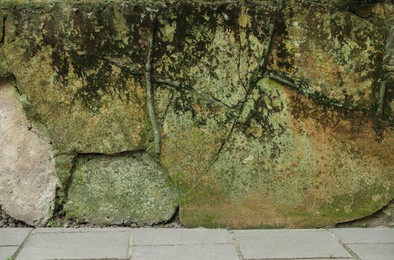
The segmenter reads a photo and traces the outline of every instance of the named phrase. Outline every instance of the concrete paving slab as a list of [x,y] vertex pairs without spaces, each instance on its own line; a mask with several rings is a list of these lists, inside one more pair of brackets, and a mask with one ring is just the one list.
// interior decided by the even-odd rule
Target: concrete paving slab
[[162,229],[143,228],[139,229],[133,229],[132,234],[133,245],[182,245],[205,244],[219,244],[232,243],[232,239],[230,235],[229,231],[221,229]]
[[384,228],[343,228],[339,229],[330,229],[340,240],[346,244],[369,243],[394,243],[394,229]]
[[233,231],[234,235],[240,246],[241,253],[245,259],[280,258],[348,258],[352,257],[336,240],[329,231],[323,230],[241,230],[237,231]]
[[31,235],[16,259],[19,260],[46,259],[105,259],[127,259],[127,253],[131,229],[104,228],[106,229],[38,229],[33,231]]
[[19,246],[0,246],[0,260],[4,260],[12,257],[15,252],[17,251],[18,247]]
[[133,248],[132,253],[132,260],[161,260],[165,259],[178,260],[237,260],[239,259],[236,251],[233,245],[227,244],[208,244],[204,245],[189,245],[167,246],[138,246]]
[[0,246],[18,246],[23,243],[23,242],[29,233],[31,232],[32,228],[0,228]]
[[348,247],[354,252],[363,260],[385,260],[394,259],[394,244],[349,244]]

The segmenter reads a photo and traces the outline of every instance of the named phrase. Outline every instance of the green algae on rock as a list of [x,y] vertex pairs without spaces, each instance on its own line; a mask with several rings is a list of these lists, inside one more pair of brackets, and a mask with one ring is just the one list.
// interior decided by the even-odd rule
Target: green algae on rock
[[[15,76],[15,85],[20,93],[26,115],[44,130],[53,141],[55,170],[58,178],[57,204],[67,218],[99,224],[121,224],[136,222],[142,225],[168,220],[175,210],[180,192],[180,219],[187,226],[248,228],[257,227],[320,227],[365,216],[377,210],[394,198],[393,161],[394,135],[391,122],[393,107],[392,41],[388,33],[385,46],[385,28],[392,28],[392,5],[372,5],[358,10],[348,5],[355,0],[249,1],[144,1],[124,0],[6,1],[0,4],[0,26],[4,23],[0,39],[0,77]],[[151,153],[153,135],[149,118],[157,120],[160,131],[160,163],[153,162],[146,154]],[[155,110],[156,118],[150,117],[147,112],[147,101]],[[153,97],[147,97],[147,88],[151,83]]]
[[137,154],[135,155],[113,156],[87,156],[81,157],[77,160],[72,182],[68,192],[68,200],[65,206],[66,218],[96,224],[119,224],[136,223],[142,225],[150,225],[167,221],[173,216],[178,205],[178,199],[176,190],[173,185],[169,180],[165,169],[146,155]]
[[[102,9],[85,6],[74,8],[56,5],[51,12],[45,13],[40,9],[21,9],[7,14],[7,26],[5,43],[3,47],[10,71],[15,75],[19,89],[25,93],[32,107],[48,130],[50,136],[59,150],[64,153],[74,152],[83,153],[116,153],[124,151],[140,150],[145,148],[150,134],[150,128],[146,113],[146,97],[143,78],[140,74],[145,53],[139,42],[139,32],[142,28],[143,14],[132,6],[122,9],[118,6],[109,5]],[[40,30],[46,32],[37,35]]]
[[[198,226],[244,228],[259,227],[318,227],[359,218],[384,206],[392,199],[394,188],[393,142],[394,133],[391,129],[385,134],[381,142],[377,141],[372,121],[355,112],[336,111],[325,106],[309,100],[289,89],[267,80],[259,81],[258,88],[252,94],[232,134],[217,159],[203,178],[200,178],[182,199],[180,209],[180,219],[186,226]],[[181,176],[180,181],[187,178]]]
[[[185,3],[169,8],[159,19],[158,30],[158,40],[155,51],[155,77],[161,79],[168,79],[181,82],[183,86],[192,87],[197,93],[209,95],[229,107],[234,107],[244,100],[249,87],[248,82],[252,76],[253,72],[257,69],[264,52],[264,44],[272,24],[266,9],[261,8],[252,9],[234,4],[214,6],[195,3]],[[263,15],[267,17],[263,20],[258,18]]]
[[381,61],[383,57],[384,45],[384,30],[368,21],[350,13],[340,11],[336,9],[318,4],[301,4],[293,2],[284,9],[284,18],[278,27],[276,42],[272,54],[269,69],[285,74],[299,82],[305,88],[300,90],[313,98],[316,94],[324,97],[340,106],[367,110],[374,109],[375,95],[381,75]]
[[184,92],[175,94],[172,102],[170,103],[168,111],[164,120],[162,132],[162,154],[161,158],[164,165],[169,171],[171,177],[177,187],[182,194],[186,193],[204,174],[225,141],[230,131],[236,115],[236,111],[232,110],[208,96],[202,96],[196,93],[184,90]]

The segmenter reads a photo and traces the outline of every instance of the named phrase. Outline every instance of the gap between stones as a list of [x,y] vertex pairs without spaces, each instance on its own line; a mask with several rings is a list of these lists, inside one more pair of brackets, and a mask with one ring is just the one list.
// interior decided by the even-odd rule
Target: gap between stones
[[6,21],[6,16],[5,16],[2,18],[3,22],[2,20],[3,24],[2,22],[2,28],[0,28],[0,29],[2,32],[2,37],[0,39],[0,44],[4,44],[5,42],[5,29],[6,25],[5,27]]
[[154,36],[156,32],[157,24],[157,16],[155,13],[151,13],[152,24],[150,34],[148,38],[148,49],[145,68],[146,89],[147,95],[147,107],[153,132],[154,138],[154,150],[156,155],[160,155],[161,152],[160,141],[161,143],[160,132],[154,107],[152,84],[151,74],[152,68],[152,57],[154,40]]

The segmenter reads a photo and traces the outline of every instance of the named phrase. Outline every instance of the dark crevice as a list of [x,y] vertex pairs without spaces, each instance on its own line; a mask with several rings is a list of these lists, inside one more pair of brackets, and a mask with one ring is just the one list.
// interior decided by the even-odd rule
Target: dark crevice
[[307,97],[321,104],[329,106],[336,108],[344,109],[348,109],[354,111],[368,112],[364,109],[358,108],[344,104],[337,100],[331,99],[327,97],[321,93],[312,89],[308,84],[300,80],[294,78],[290,75],[275,71],[269,71],[269,78],[279,83],[286,85],[298,93]]
[[207,96],[211,98],[217,102],[230,109],[234,109],[236,108],[238,104],[237,104],[233,106],[231,106],[227,104],[218,98],[217,98],[210,94],[205,92],[200,93],[196,91],[199,95],[200,94]]
[[31,226],[22,221],[15,219],[6,213],[5,210],[2,209],[2,205],[0,203],[0,228],[4,228],[11,227],[9,228],[20,227],[34,227],[32,226]]
[[56,190],[55,206],[52,219],[49,223],[56,219],[64,219],[65,217],[64,205],[66,204],[68,196],[68,191],[72,184],[72,182],[74,174],[76,167],[76,162],[78,158],[78,154],[77,156],[76,154],[72,160],[72,165],[70,169],[68,178],[67,179],[63,185],[63,187],[58,186]]
[[77,152],[76,155],[78,157],[89,157],[102,156],[109,157],[128,156],[134,156],[145,153],[147,151],[143,149],[140,150],[126,151],[117,152],[109,154],[107,153],[103,153],[85,152],[87,153],[81,152]]
[[160,120],[160,124],[162,128],[163,127],[165,119],[167,115],[170,108],[171,104],[173,100],[174,95],[174,91],[173,89],[169,90],[171,91],[170,94],[169,99],[164,112]]
[[394,225],[394,219],[392,215],[394,212],[394,200],[391,200],[388,204],[375,212],[369,215],[361,218],[349,221],[337,223],[335,226],[336,228],[359,227],[377,227],[384,226],[393,227]]
[[161,80],[163,79],[154,79],[153,81],[154,83],[164,85],[173,88],[174,90],[178,90],[182,88],[184,86],[183,91],[188,91],[196,93],[198,95],[206,96],[213,99],[213,100],[230,109],[234,109],[239,106],[239,103],[233,106],[231,106],[227,104],[221,100],[215,97],[208,93],[204,92],[199,92],[193,88],[191,87],[185,87],[182,82],[167,80],[168,79]]
[[179,205],[175,210],[173,215],[169,219],[165,221],[159,222],[153,224],[152,227],[157,228],[181,228],[185,226],[181,223],[179,215]]
[[5,42],[5,37],[6,29],[5,31],[6,27],[6,17],[3,17],[3,22],[2,20],[3,24],[1,25],[3,25],[1,29],[0,27],[0,30],[2,30],[2,37],[0,39],[0,45],[3,45]]
[[175,88],[180,88],[182,84],[181,83],[177,81],[173,81],[165,79],[164,80],[162,79],[153,79],[152,81],[157,84],[160,84],[168,86]]

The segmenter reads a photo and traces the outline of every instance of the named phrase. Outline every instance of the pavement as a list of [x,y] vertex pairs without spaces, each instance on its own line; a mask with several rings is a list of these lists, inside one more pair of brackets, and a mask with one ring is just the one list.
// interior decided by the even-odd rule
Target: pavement
[[56,259],[67,260],[119,259],[148,260],[211,260],[286,259],[349,259],[394,260],[394,229],[386,228],[357,228],[323,229],[241,230],[209,229],[120,228],[82,228],[78,229],[66,228],[1,228],[0,233],[0,260],[12,259],[21,260],[52,260]]

